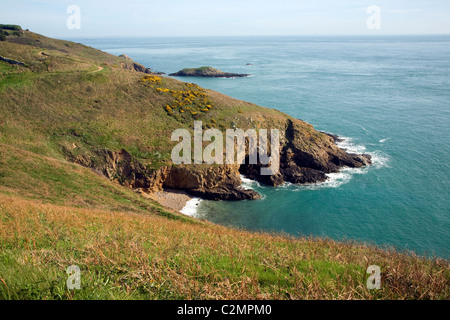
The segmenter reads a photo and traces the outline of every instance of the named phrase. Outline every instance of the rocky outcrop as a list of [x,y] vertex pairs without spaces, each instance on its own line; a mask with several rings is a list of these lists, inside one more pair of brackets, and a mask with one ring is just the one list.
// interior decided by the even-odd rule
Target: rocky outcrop
[[335,142],[340,138],[335,136],[316,131],[308,124],[300,120],[292,120],[288,119],[286,124],[285,137],[285,142],[281,149],[280,156],[280,169],[277,174],[270,176],[260,176],[260,171],[261,165],[241,165],[240,172],[249,178],[273,186],[277,186],[287,182],[302,184],[324,182],[327,178],[326,173],[338,172],[340,168],[345,167],[357,168],[369,165],[371,164],[371,156],[364,154],[356,154],[348,153],[344,150],[338,147]]
[[118,56],[125,59],[125,60],[132,61],[132,59],[128,56],[126,54],[122,54]]
[[0,56],[0,61],[3,61],[8,63],[12,65],[14,65],[25,66],[26,68],[26,64],[22,62],[11,59],[10,59]]
[[192,195],[212,200],[245,200],[258,199],[261,197],[254,191],[241,188],[241,182],[239,170],[239,166],[235,166],[225,165],[221,166],[203,165],[183,165],[185,166],[174,167],[170,168],[166,179],[163,184],[164,187],[178,189],[182,189]]
[[199,68],[187,68],[182,70],[175,73],[169,74],[170,76],[191,77],[207,77],[224,78],[245,77],[249,76],[248,74],[228,73],[222,71],[211,67],[201,67]]
[[250,178],[271,186],[278,186],[286,182],[300,184],[324,182],[327,178],[326,174],[339,171],[343,166],[356,168],[371,165],[370,155],[348,153],[335,145],[338,137],[313,130],[312,126],[300,120],[287,119],[280,155],[280,169],[276,174],[269,176],[260,175],[261,164],[249,165],[182,165],[176,166],[168,165],[155,170],[145,166],[129,154],[126,150],[114,151],[103,149],[95,150],[82,155],[74,156],[70,150],[65,150],[68,159],[74,162],[93,169],[110,179],[130,188],[141,189],[147,192],[159,191],[165,188],[184,190],[191,195],[212,200],[244,200],[259,199],[260,197],[255,191],[243,189],[241,185],[240,173]]
[[124,186],[136,189],[141,189],[147,192],[152,192],[161,190],[164,188],[179,189],[183,190],[192,195],[212,200],[243,200],[258,199],[261,197],[255,191],[243,189],[241,185],[240,175],[238,166],[191,165],[179,166],[164,166],[157,170],[148,169],[131,156],[127,151],[123,150],[117,152],[106,149],[100,149],[83,155],[73,156],[66,150],[69,160],[84,166],[91,168],[105,176],[109,179],[116,181]]
[[133,61],[130,57],[122,53],[119,57],[123,58],[125,61],[120,63],[120,64],[123,69],[132,70],[148,74],[157,74],[162,75],[165,73],[154,71],[153,70]]
[[91,168],[110,179],[118,182],[126,187],[146,189],[150,191],[154,190],[155,191],[160,189],[162,185],[160,181],[162,178],[163,172],[156,172],[147,168],[137,160],[132,157],[127,151],[123,149],[119,151],[113,151],[106,149],[97,149],[82,155],[74,156],[67,148],[65,151],[68,159],[85,167]]

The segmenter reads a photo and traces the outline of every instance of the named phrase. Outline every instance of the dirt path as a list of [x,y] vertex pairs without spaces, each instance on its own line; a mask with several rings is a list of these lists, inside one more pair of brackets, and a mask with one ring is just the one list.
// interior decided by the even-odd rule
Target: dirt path
[[[99,72],[103,70],[104,70],[104,68],[100,66],[99,67],[98,65],[97,70],[91,71],[88,73],[94,73]],[[47,54],[42,51],[37,53],[39,54],[38,55],[44,56],[47,57],[51,57],[51,55]]]
[[90,72],[91,73],[95,73],[103,70],[104,68],[100,66],[98,66],[98,69],[94,71]]

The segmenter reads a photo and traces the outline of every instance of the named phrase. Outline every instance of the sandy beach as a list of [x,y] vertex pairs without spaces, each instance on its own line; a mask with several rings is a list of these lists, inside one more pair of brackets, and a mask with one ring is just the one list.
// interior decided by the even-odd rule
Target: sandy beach
[[152,198],[159,202],[159,203],[163,205],[179,212],[186,206],[187,202],[193,199],[193,197],[189,195],[185,192],[180,190],[165,189],[162,191],[156,192],[152,194]]

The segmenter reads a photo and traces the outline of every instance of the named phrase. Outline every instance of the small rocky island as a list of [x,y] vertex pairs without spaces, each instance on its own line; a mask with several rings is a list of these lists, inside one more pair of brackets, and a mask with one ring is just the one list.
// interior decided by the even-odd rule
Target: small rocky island
[[169,74],[169,76],[173,76],[194,77],[206,77],[223,78],[246,77],[250,75],[248,74],[228,73],[211,67],[205,66],[206,67],[194,68],[187,68],[182,70],[175,73]]

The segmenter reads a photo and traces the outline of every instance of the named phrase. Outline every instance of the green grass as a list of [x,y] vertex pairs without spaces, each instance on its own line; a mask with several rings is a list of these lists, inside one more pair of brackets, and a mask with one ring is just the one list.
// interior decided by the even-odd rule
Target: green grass
[[[450,273],[448,263],[441,260],[429,260],[356,244],[337,243],[331,240],[301,239],[235,230],[202,222],[194,224],[166,218],[160,215],[68,207],[41,203],[0,195],[0,299],[255,299],[448,299],[448,284]],[[370,291],[364,286],[368,275],[364,272],[369,263],[382,266],[382,289]],[[67,290],[65,268],[74,264],[81,268],[82,290]]]
[[146,212],[160,214],[175,219],[190,220],[183,216],[170,213],[157,203],[146,199],[132,191],[112,182],[88,169],[65,161],[41,156],[30,152],[0,144],[0,193],[11,195],[19,195],[24,198],[38,200],[56,204],[63,204],[77,207],[100,208],[112,210],[124,210],[138,212]]
[[181,71],[183,71],[187,72],[194,71],[204,71],[208,70],[213,69],[212,67],[208,66],[202,66],[204,67],[192,68],[186,68]]
[[[23,73],[4,73],[3,75],[0,73],[0,92],[4,92],[7,90],[20,88],[20,87],[31,83],[29,74]],[[0,67],[0,72],[1,72],[12,70],[6,67]]]
[[[130,70],[126,60],[80,44],[52,39],[27,31],[20,37],[8,36],[7,40],[0,43],[0,55],[26,63],[27,67],[15,67],[0,61],[0,299],[449,299],[449,261],[428,259],[355,243],[342,243],[321,239],[295,239],[287,236],[248,232],[215,225],[181,215],[128,188],[122,186],[89,169],[67,161],[78,156],[95,155],[95,150],[106,148],[115,151],[125,149],[146,167],[155,169],[168,165],[172,144],[167,140],[174,129],[193,126],[166,114],[164,107],[172,99],[141,84],[142,74]],[[261,107],[206,90],[215,107],[199,119],[224,130],[233,123],[240,128],[283,128],[290,117],[278,111]],[[302,132],[300,144],[306,149],[322,148],[324,137],[307,124],[299,121]],[[366,270],[371,263],[382,267],[383,288],[378,291],[370,291],[365,288]],[[68,291],[66,268],[73,263],[81,267],[82,273],[82,290]],[[187,86],[182,82],[163,77],[162,85],[173,90],[183,90]]]

